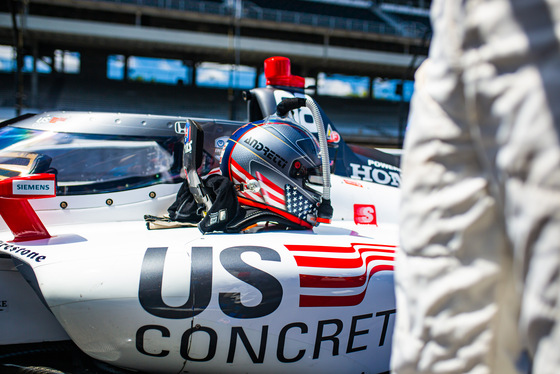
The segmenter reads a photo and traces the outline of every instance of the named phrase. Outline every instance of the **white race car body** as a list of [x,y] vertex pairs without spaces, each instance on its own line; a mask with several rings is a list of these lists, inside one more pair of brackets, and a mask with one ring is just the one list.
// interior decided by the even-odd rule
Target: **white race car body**
[[[173,126],[186,118],[98,113],[55,112],[14,120],[0,129],[8,135],[28,138],[1,145],[0,164],[7,166],[9,156],[39,162],[42,154],[50,156],[57,175],[57,197],[28,200],[48,232],[44,237],[16,236],[3,224],[0,233],[0,348],[26,343],[72,340],[86,355],[120,368],[156,373],[259,373],[264,372],[379,373],[388,371],[395,306],[392,271],[397,244],[398,168],[384,160],[356,155],[337,135],[330,121],[325,122],[338,148],[331,149],[334,168],[331,197],[334,213],[331,224],[322,224],[310,230],[275,230],[259,227],[240,234],[203,234],[195,227],[147,230],[143,215],[163,215],[173,202],[182,180],[170,138],[181,141]],[[201,120],[208,135],[208,168],[217,158],[221,143],[241,123],[213,120]],[[112,175],[64,177],[78,166],[85,172],[107,166]],[[11,182],[11,190],[0,199],[0,205],[18,198],[15,185],[18,176],[1,182]],[[79,153],[96,152],[97,161],[88,165],[93,156],[82,158],[68,154],[68,149]],[[80,136],[45,143],[45,139],[59,134]],[[144,171],[137,171],[129,158],[139,159]],[[275,89],[276,97],[295,94]],[[8,224],[12,213],[0,209]]]

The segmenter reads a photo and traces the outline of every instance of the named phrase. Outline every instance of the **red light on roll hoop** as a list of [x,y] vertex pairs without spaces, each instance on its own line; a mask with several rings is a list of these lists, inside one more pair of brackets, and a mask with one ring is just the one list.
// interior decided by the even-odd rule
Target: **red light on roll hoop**
[[264,65],[264,72],[267,85],[292,87],[301,88],[305,88],[305,79],[299,76],[291,75],[291,63],[288,58],[280,56],[274,56],[265,60]]

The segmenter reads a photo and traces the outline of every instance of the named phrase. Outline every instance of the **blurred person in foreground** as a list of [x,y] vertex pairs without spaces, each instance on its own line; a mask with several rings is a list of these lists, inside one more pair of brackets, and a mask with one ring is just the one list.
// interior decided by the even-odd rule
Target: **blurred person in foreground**
[[433,0],[431,15],[434,34],[428,58],[416,73],[416,84],[405,142],[402,167],[401,250],[397,257],[395,269],[397,309],[391,364],[393,373],[560,373],[560,127],[560,0]]

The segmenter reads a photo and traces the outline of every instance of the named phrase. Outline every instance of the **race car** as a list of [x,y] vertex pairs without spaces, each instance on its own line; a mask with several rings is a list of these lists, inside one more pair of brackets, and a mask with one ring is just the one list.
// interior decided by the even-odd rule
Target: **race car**
[[[241,122],[213,119],[133,114],[82,112],[53,112],[17,117],[0,124],[0,242],[0,367],[5,371],[24,367],[31,372],[47,372],[246,373],[306,373],[388,373],[395,309],[393,266],[398,245],[397,210],[399,202],[400,169],[397,157],[374,149],[352,147],[345,143],[323,110],[304,92],[302,78],[290,74],[289,60],[275,56],[264,63],[268,86],[247,91],[249,121]],[[200,223],[213,217],[214,208],[221,200],[208,191],[208,182],[216,173],[233,186],[235,201],[254,220],[217,230],[206,230]],[[191,219],[185,221],[169,215],[171,207],[183,204],[182,195],[194,199]],[[294,208],[294,197],[314,200],[304,208]],[[299,150],[298,156],[284,156],[282,147]],[[287,99],[297,99],[300,105],[283,106]],[[326,202],[331,208],[321,217],[320,206]]]

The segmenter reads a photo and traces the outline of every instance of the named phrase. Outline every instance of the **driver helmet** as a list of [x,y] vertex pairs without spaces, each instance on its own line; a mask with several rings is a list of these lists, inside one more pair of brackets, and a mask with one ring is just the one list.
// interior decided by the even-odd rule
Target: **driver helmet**
[[322,188],[321,166],[318,141],[309,131],[288,119],[273,115],[263,120],[246,124],[233,133],[226,143],[220,165],[221,173],[232,181],[237,192],[238,201],[242,205],[266,210],[294,224],[308,228],[317,225],[317,208],[322,196],[320,192]]

